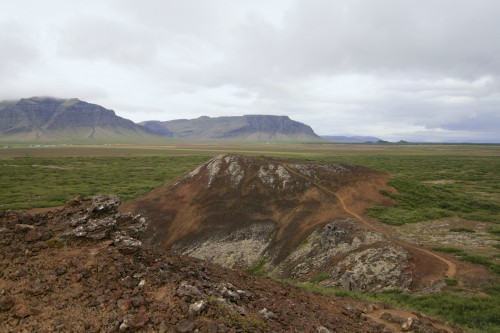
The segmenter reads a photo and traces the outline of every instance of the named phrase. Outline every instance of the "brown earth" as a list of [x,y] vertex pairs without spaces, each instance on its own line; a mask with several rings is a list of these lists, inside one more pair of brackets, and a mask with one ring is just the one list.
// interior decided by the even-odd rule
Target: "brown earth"
[[100,196],[89,199],[75,198],[62,209],[32,215],[20,212],[0,212],[0,332],[274,332],[398,332],[410,330],[430,332],[463,332],[459,329],[424,316],[382,306],[307,293],[296,288],[265,279],[244,274],[189,257],[145,247],[140,240],[149,222],[142,217],[118,212],[117,207],[120,203],[117,198]]

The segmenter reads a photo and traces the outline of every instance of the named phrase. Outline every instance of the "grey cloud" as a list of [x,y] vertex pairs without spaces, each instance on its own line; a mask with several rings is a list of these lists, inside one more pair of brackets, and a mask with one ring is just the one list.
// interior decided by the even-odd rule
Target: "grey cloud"
[[85,60],[105,60],[113,63],[124,64],[144,64],[150,62],[154,59],[157,50],[154,39],[154,33],[143,27],[139,27],[113,20],[99,17],[81,17],[69,21],[61,30],[58,44],[60,53],[65,56],[77,58]]
[[0,53],[0,76],[4,80],[8,79],[11,80],[24,70],[28,70],[30,66],[36,63],[39,59],[40,55],[35,43],[36,37],[23,26],[15,21],[9,20],[7,21],[0,22],[0,47],[2,51]]
[[417,1],[355,1],[303,0],[295,2],[280,25],[254,19],[247,20],[234,35],[234,43],[226,53],[230,56],[215,70],[216,75],[224,67],[228,69],[220,80],[230,80],[237,83],[241,80],[256,78],[256,73],[283,77],[317,75],[332,75],[348,72],[376,73],[380,75],[402,74],[416,76],[441,74],[446,76],[473,78],[493,73],[500,74],[500,58],[494,56],[500,52],[500,44],[495,42],[500,14],[500,3],[496,1],[467,1],[458,3],[452,0],[427,2]]

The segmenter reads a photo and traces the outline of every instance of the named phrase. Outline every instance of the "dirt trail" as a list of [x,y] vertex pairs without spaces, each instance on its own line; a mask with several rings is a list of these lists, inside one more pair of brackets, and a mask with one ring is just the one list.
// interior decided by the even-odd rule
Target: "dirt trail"
[[336,193],[326,188],[312,179],[290,168],[288,164],[284,163],[284,167],[290,172],[306,180],[320,189],[336,197],[339,201],[343,209],[349,214],[357,219],[370,229],[380,233],[384,235],[388,239],[401,246],[422,252],[435,258],[446,264],[448,268],[446,274],[446,278],[455,278],[457,273],[457,265],[453,262],[442,256],[429,250],[424,249],[411,244],[407,242],[402,241],[393,237],[380,227],[376,226],[368,220],[357,214],[349,209],[342,198]]

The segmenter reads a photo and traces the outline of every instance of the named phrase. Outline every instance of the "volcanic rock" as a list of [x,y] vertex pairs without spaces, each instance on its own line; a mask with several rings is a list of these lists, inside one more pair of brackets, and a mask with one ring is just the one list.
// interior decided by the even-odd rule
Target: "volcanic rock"
[[[369,308],[368,304],[318,295],[312,295],[294,287],[286,286],[271,280],[254,277],[191,257],[149,248],[143,244],[137,251],[129,254],[122,253],[112,241],[118,233],[137,240],[128,231],[131,226],[141,231],[140,225],[148,226],[148,222],[135,215],[119,213],[112,209],[97,216],[90,214],[95,206],[91,199],[79,199],[60,210],[37,215],[37,226],[44,228],[53,235],[51,240],[65,238],[58,246],[39,247],[38,252],[26,253],[35,245],[26,241],[25,232],[16,226],[26,222],[24,213],[12,212],[0,215],[0,244],[10,244],[0,247],[0,264],[2,268],[0,280],[0,331],[11,332],[133,332],[176,332],[312,332],[324,329],[341,332],[381,332],[385,324],[362,321],[344,313],[343,305],[348,303],[360,309]],[[75,229],[90,223],[108,227],[103,239],[88,237],[62,237],[74,233]],[[418,317],[424,328],[431,328],[434,321],[425,317]],[[102,221],[117,220],[114,225]],[[454,328],[449,328],[449,332],[461,332]],[[80,220],[78,226],[72,223]]]

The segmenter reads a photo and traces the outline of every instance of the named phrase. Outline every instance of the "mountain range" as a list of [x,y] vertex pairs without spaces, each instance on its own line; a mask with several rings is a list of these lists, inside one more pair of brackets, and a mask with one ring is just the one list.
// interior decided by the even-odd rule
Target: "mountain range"
[[205,116],[190,120],[186,119],[167,121],[146,121],[140,124],[136,124],[130,120],[117,116],[114,111],[95,104],[88,103],[75,98],[71,99],[61,99],[49,97],[34,97],[17,100],[0,102],[0,142],[106,142],[123,143],[165,142],[165,140],[188,141],[276,141],[319,142],[323,141],[309,126],[293,120],[286,116],[258,115],[251,115],[213,118]]
[[258,141],[274,140],[283,141],[321,141],[321,138],[314,132],[310,126],[292,120],[287,116],[257,115],[246,115],[242,116],[222,117],[212,118],[207,116],[203,116],[196,119],[184,119],[161,122],[159,121],[147,121],[140,124],[151,130],[164,136],[182,139],[199,140],[233,140]]
[[158,137],[156,133],[127,119],[117,116],[113,111],[98,105],[89,103],[76,99],[61,99],[46,97],[34,97],[32,98],[24,98],[17,101],[0,103],[0,140],[5,141],[19,141],[23,142],[38,141],[51,141],[106,140],[134,141],[151,139]]

